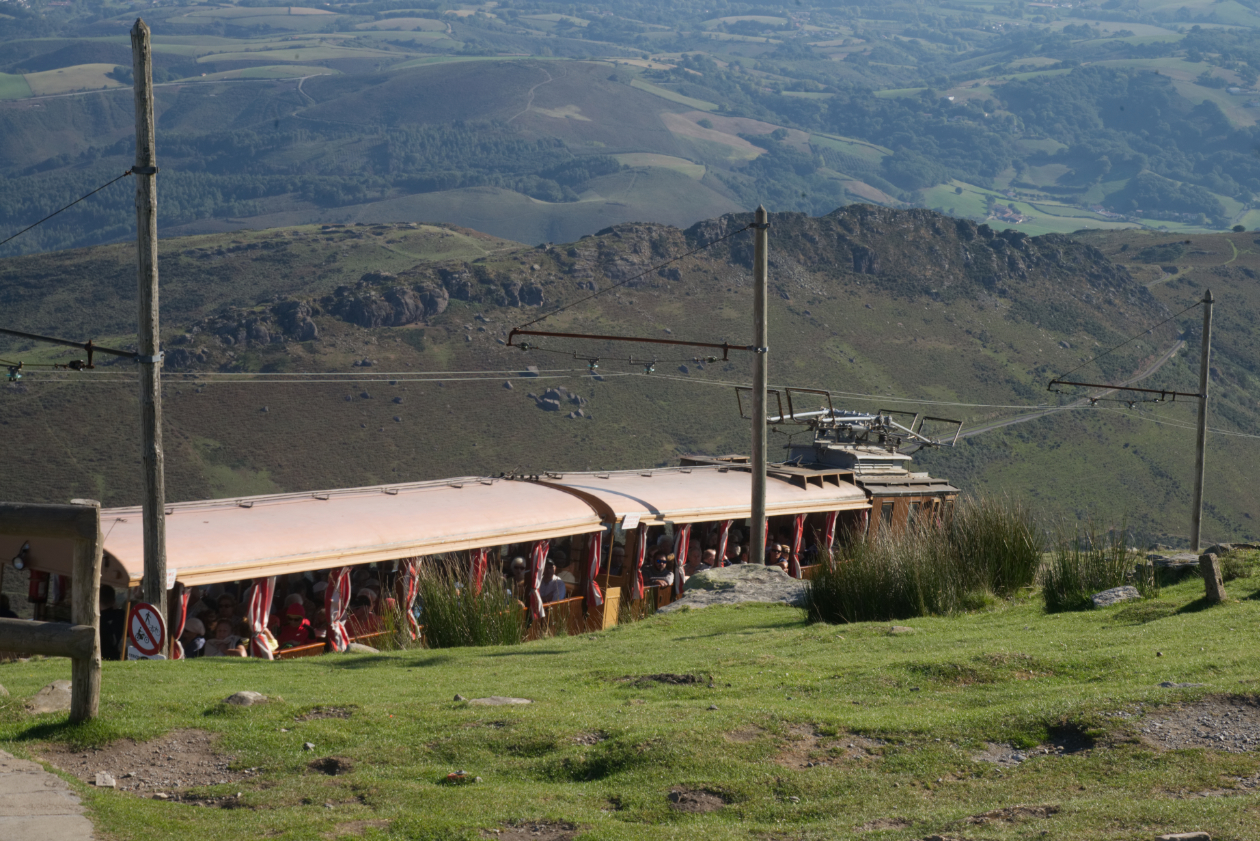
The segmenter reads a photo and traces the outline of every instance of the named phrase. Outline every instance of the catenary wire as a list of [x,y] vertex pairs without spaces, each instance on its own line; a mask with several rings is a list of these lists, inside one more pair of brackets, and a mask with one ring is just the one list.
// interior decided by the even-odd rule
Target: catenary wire
[[120,180],[132,174],[132,170],[128,169],[127,171],[97,188],[64,206],[36,222],[21,230],[0,242],[0,247],[21,235],[45,222],[78,203],[86,199],[110,186]]
[[1199,306],[1203,302],[1197,302],[1191,306],[1138,334],[1133,335],[1118,345],[1100,353],[1070,371],[1061,375],[1057,379],[1062,379],[1080,370],[1090,364],[1139,338],[1152,332],[1162,326]]

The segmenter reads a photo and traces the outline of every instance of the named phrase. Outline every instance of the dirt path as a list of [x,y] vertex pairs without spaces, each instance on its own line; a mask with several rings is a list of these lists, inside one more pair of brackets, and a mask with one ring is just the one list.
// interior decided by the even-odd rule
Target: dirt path
[[505,122],[509,123],[526,113],[531,109],[536,90],[543,85],[550,83],[554,80],[549,72],[544,69],[541,71],[547,76],[546,80],[535,85],[529,89],[527,102],[524,109],[511,117]]

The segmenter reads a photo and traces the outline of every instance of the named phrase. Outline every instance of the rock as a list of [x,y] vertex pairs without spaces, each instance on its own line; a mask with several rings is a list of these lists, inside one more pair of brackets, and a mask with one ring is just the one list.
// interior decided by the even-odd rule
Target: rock
[[37,692],[26,704],[26,710],[34,714],[69,711],[71,704],[71,680],[57,680],[47,685]]
[[717,705],[713,704],[711,704],[707,709],[710,711],[714,711],[718,710],[718,709]]
[[513,384],[509,381],[505,381],[503,384],[503,388],[507,390],[513,390],[514,388]]
[[350,642],[347,649],[348,652],[364,654],[374,654],[379,653],[379,649],[359,643]]
[[397,416],[393,416],[393,420],[396,422],[402,422],[402,418],[403,417],[395,415]]
[[688,366],[684,364],[678,367],[678,371],[683,374],[689,374],[690,370]]
[[365,391],[361,392],[360,397],[363,399],[371,399],[371,397],[370,393],[365,390]]
[[315,750],[315,744],[308,741],[303,744],[302,749],[305,751],[311,751]]
[[502,696],[491,696],[483,698],[475,698],[468,701],[469,704],[488,706],[523,705],[532,704],[532,700],[521,698]]
[[252,691],[241,691],[232,695],[225,699],[224,703],[236,706],[247,707],[265,703],[269,700],[265,695]]
[[1139,591],[1134,586],[1126,585],[1109,589],[1093,595],[1091,600],[1095,608],[1112,606],[1121,602],[1141,598]]
[[0,697],[8,697],[9,693],[2,684],[0,687]]
[[1207,832],[1197,831],[1195,832],[1165,834],[1156,837],[1156,841],[1210,841],[1210,837]]
[[465,697],[457,693],[454,697],[454,702],[464,702],[468,700]]
[[1199,569],[1205,583],[1205,593],[1208,603],[1221,603],[1226,597],[1218,556],[1214,553],[1208,552],[1199,557]]
[[529,377],[537,377],[540,375],[538,366],[527,366],[522,376]]
[[95,779],[95,785],[98,787],[116,788],[116,782],[113,776],[107,772],[102,771],[97,773]]
[[392,402],[396,404],[400,404],[404,403],[404,398],[401,396],[397,396],[392,399]]
[[781,602],[798,607],[804,605],[806,582],[793,579],[777,567],[767,567],[755,564],[741,564],[728,567],[700,572],[690,577],[685,584],[685,592],[682,598],[662,608],[660,612],[671,612],[683,607],[701,608],[719,604],[734,604],[746,602]]
[[1158,684],[1162,688],[1188,688],[1201,687],[1205,685],[1200,683],[1177,683],[1165,681]]
[[915,633],[915,629],[911,627],[894,625],[889,627],[888,634],[891,635],[902,635]]
[[1205,550],[1206,553],[1215,554],[1219,556],[1231,553],[1235,550],[1234,544],[1224,543],[1222,544],[1216,544],[1210,547]]

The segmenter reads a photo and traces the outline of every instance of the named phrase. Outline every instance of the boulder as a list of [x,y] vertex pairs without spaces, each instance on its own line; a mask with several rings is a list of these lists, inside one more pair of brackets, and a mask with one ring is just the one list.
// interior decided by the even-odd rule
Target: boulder
[[1220,563],[1216,554],[1210,552],[1199,556],[1199,570],[1205,582],[1205,593],[1208,603],[1219,603],[1225,600],[1226,596]]
[[30,713],[37,714],[69,711],[71,705],[71,680],[56,680],[41,689],[26,703],[26,708]]
[[684,597],[661,609],[661,612],[670,612],[683,607],[700,608],[715,605],[751,602],[780,602],[797,607],[803,606],[807,586],[805,582],[791,578],[779,568],[752,564],[741,564],[728,567],[699,572],[686,580]]
[[348,646],[347,651],[352,653],[369,654],[374,654],[379,653],[379,649],[359,643],[351,642]]
[[105,788],[116,788],[116,779],[109,773],[104,771],[96,772],[95,781],[95,786]]
[[1095,608],[1106,607],[1125,601],[1142,598],[1139,592],[1134,586],[1126,585],[1109,589],[1093,595],[1091,600]]
[[267,696],[257,692],[251,691],[240,691],[230,696],[224,700],[224,703],[231,705],[245,707],[266,703],[268,700]]

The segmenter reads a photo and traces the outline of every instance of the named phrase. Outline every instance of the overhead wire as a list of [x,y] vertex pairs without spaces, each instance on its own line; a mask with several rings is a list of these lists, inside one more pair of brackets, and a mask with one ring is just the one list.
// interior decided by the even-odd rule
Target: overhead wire
[[49,220],[64,211],[103,190],[120,180],[132,174],[132,170],[128,169],[127,171],[88,193],[73,201],[0,242],[1,247],[16,238]]
[[1118,345],[1100,353],[1070,371],[1061,375],[1055,379],[1062,379],[1069,376],[1101,358],[1152,332],[1162,326],[1201,305],[1201,300],[1159,323],[1138,334],[1133,335]]

